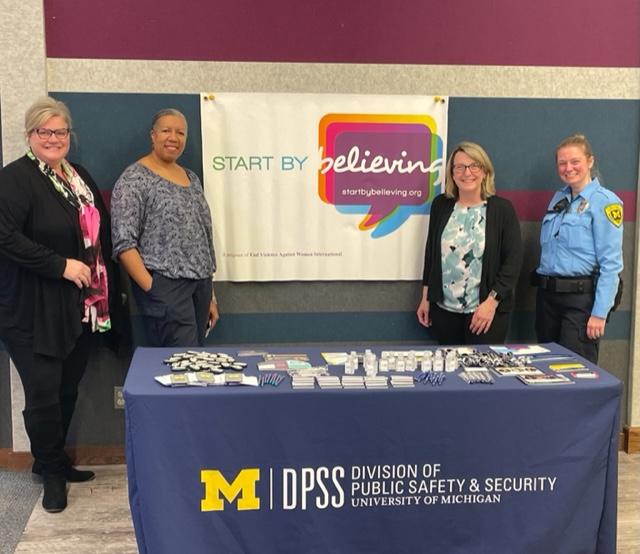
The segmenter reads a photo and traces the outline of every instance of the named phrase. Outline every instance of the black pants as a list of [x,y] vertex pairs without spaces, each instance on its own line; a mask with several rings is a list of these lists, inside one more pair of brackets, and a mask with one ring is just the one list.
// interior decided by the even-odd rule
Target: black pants
[[86,369],[91,343],[91,333],[86,327],[71,353],[64,359],[35,354],[32,341],[13,340],[9,337],[3,337],[8,352],[20,377],[24,389],[25,399],[25,407],[23,414],[26,431],[30,441],[31,451],[35,461],[34,466],[44,475],[61,475],[71,462],[64,450],[65,442],[74,411],[78,394],[78,387]]
[[152,346],[174,346],[183,347],[203,345],[209,316],[209,311],[212,295],[212,284],[210,279],[195,280],[185,279],[170,279],[154,271],[152,288],[146,293],[132,281],[132,285],[139,311],[143,315],[147,338]]
[[600,339],[595,340],[587,338],[587,324],[590,317],[594,301],[594,293],[562,293],[552,292],[539,288],[537,292],[536,303],[536,334],[539,342],[555,342],[582,356],[597,365]]
[[432,322],[431,329],[438,343],[442,345],[492,344],[504,344],[510,321],[510,312],[496,312],[491,325],[487,333],[477,335],[472,333],[469,328],[474,313],[467,314],[451,312],[440,307],[435,302],[430,304],[430,315]]

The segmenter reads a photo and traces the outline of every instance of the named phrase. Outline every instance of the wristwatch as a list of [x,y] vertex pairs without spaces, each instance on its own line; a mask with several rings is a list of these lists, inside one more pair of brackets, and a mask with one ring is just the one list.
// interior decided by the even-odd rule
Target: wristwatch
[[488,296],[492,298],[497,302],[499,302],[501,301],[501,297],[496,291],[492,289],[489,294]]

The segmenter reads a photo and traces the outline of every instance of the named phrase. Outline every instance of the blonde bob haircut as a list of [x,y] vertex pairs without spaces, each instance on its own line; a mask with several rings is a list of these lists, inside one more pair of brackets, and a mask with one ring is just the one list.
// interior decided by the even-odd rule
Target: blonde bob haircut
[[48,96],[37,99],[28,109],[25,114],[25,134],[27,139],[31,133],[42,125],[52,117],[58,116],[65,120],[67,126],[71,131],[72,127],[72,121],[70,112],[67,106],[62,102]]
[[445,191],[445,196],[456,199],[459,199],[459,192],[457,187],[453,178],[453,161],[455,156],[459,151],[464,153],[482,166],[485,176],[481,184],[481,198],[484,200],[496,194],[495,183],[495,171],[492,163],[486,151],[478,144],[472,142],[464,141],[457,145],[449,157],[446,168]]

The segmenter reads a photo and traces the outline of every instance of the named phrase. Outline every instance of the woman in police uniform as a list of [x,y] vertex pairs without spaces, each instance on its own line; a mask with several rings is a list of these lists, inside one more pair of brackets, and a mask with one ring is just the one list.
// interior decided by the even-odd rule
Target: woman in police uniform
[[536,307],[536,331],[539,342],[556,342],[595,363],[598,359],[599,342],[604,333],[607,317],[614,303],[622,269],[623,208],[622,201],[611,191],[601,186],[595,174],[595,159],[590,145],[585,136],[577,134],[564,139],[556,149],[556,164],[559,177],[567,185],[553,196],[542,223],[541,234],[541,259],[535,278],[538,289]]

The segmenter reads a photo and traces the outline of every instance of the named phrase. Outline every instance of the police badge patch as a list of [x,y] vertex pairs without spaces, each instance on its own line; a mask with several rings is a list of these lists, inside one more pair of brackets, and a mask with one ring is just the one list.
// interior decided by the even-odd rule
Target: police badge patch
[[604,211],[609,221],[617,227],[621,226],[623,219],[623,208],[621,204],[616,203],[614,204],[610,204],[605,207]]

